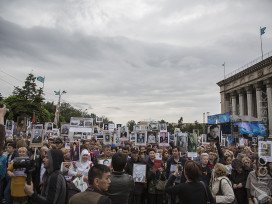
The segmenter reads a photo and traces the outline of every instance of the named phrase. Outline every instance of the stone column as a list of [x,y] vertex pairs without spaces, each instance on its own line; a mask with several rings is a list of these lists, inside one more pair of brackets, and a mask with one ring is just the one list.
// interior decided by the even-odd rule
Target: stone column
[[262,102],[262,94],[261,85],[262,84],[258,83],[255,85],[256,89],[256,99],[257,113],[257,117],[260,121],[262,118],[262,112],[261,108]]
[[265,81],[266,87],[267,98],[268,114],[268,126],[270,137],[272,134],[272,79]]
[[251,86],[247,86],[246,88],[247,98],[247,115],[249,116],[253,116],[253,112],[252,99],[252,88]]
[[245,90],[241,89],[237,92],[239,93],[239,114],[240,116],[244,116],[245,114],[245,110],[244,112],[245,106],[244,102],[245,104],[244,97],[244,91]]
[[231,99],[232,111],[232,115],[237,115],[237,109],[236,98],[236,94],[237,93],[233,92],[231,94]]
[[225,94],[225,112],[230,112],[230,95],[229,94]]

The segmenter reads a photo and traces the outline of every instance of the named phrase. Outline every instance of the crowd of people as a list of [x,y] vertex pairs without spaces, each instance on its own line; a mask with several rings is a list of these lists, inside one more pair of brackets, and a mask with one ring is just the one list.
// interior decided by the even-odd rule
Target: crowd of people
[[[198,157],[190,158],[171,142],[168,147],[159,147],[158,145],[136,146],[129,142],[119,147],[111,145],[105,145],[99,140],[94,139],[81,141],[79,160],[72,162],[71,151],[66,148],[61,138],[47,138],[42,147],[36,148],[30,147],[28,139],[20,138],[5,141],[4,117],[6,112],[5,107],[0,109],[0,174],[1,178],[0,189],[0,195],[1,203],[14,204],[36,203],[43,204],[88,204],[173,204],[179,203],[188,204],[225,203],[251,204],[264,203],[272,203],[271,195],[272,189],[272,163],[258,158],[255,148],[248,146],[238,147],[234,145],[227,147],[220,146],[219,140],[197,147]],[[135,164],[145,165],[144,174],[140,174],[139,178],[135,178]],[[108,161],[109,163],[101,164],[99,160]]]

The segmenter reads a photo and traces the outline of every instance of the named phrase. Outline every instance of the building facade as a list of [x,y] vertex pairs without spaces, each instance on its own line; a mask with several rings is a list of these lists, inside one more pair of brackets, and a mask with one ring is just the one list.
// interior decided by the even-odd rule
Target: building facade
[[239,116],[247,121],[261,121],[266,124],[269,131],[269,135],[272,136],[272,56],[271,56],[251,66],[246,69],[239,72],[217,83],[220,88],[221,100],[221,113],[230,112],[232,115]]

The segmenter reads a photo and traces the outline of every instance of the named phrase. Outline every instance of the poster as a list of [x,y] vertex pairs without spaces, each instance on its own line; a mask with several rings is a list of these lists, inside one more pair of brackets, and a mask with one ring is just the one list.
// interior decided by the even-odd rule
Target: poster
[[102,123],[103,121],[103,117],[96,117],[96,123]]
[[72,141],[74,142],[70,142],[70,153],[71,161],[79,161],[80,157],[80,145],[79,141]]
[[53,129],[53,123],[51,122],[46,122],[45,125],[45,129],[44,127],[45,131],[52,131]]
[[149,122],[148,130],[153,131],[158,131],[159,130],[159,126],[158,123],[152,122],[150,124]]
[[121,142],[120,139],[120,135],[118,133],[114,133],[113,138],[113,144],[117,145],[115,146],[120,146]]
[[13,137],[14,125],[14,121],[10,120],[6,120],[5,128],[6,136],[7,137]]
[[146,145],[146,136],[147,138],[146,132],[137,132],[136,135],[135,145]]
[[157,141],[156,142],[157,133],[153,131],[148,131],[147,134],[147,143],[151,144],[155,144]]
[[168,146],[169,144],[169,137],[168,132],[162,131],[160,132],[159,133],[159,145],[162,146]]
[[176,147],[177,145],[180,149],[180,151],[185,152],[187,152],[188,144],[188,134],[186,133],[182,133],[178,132],[180,133],[176,133]]
[[159,130],[162,131],[166,131],[167,133],[167,124],[165,123],[160,123],[159,126]]
[[99,159],[98,162],[100,164],[107,165],[105,166],[111,167],[111,165],[112,159]]
[[111,136],[110,132],[104,131],[103,136],[104,141],[103,139],[104,143],[105,144],[111,144]]
[[30,146],[33,147],[42,147],[43,141],[43,129],[33,129],[32,131],[31,138],[31,142]]
[[84,127],[89,127],[89,128],[93,126],[93,118],[83,118],[84,122]]
[[133,178],[134,182],[136,182],[145,183],[146,181],[146,165],[144,164],[138,164],[134,163],[133,166]]
[[259,158],[261,158],[265,160],[267,162],[272,162],[272,141],[259,141],[258,144],[258,154]]
[[129,140],[128,135],[129,135],[128,128],[129,127],[124,126],[122,127],[118,130],[119,132],[121,141],[128,141]]
[[220,137],[220,126],[218,125],[212,125],[208,126],[207,142],[214,142],[219,141]]
[[68,136],[69,132],[70,125],[68,124],[62,124],[61,127],[61,135],[64,136]]
[[192,155],[192,152],[196,153],[197,145],[197,134],[195,133],[189,133],[188,138],[188,148],[187,152],[188,150],[188,156],[190,152]]

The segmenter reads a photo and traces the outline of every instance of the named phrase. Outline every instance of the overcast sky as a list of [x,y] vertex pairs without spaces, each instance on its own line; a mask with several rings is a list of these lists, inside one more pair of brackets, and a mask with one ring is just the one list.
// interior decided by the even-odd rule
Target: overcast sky
[[13,86],[21,86],[27,75],[31,72],[37,76],[45,76],[45,94],[46,100],[56,102],[58,97],[53,94],[54,90],[66,90],[67,94],[63,95],[62,101],[68,102],[74,106],[95,113],[100,116],[105,115],[116,123],[125,123],[129,120],[157,120],[164,119],[169,122],[176,122],[182,116],[185,122],[203,121],[203,112],[214,114],[220,113],[220,100],[219,87],[215,84],[223,78],[223,63],[226,62],[226,74],[253,60],[261,55],[259,30],[260,26],[267,26],[266,32],[263,36],[263,51],[267,52],[272,50],[272,0],[266,0],[233,0],[225,1],[203,0],[71,0],[0,0],[0,91],[5,98],[13,92]]

